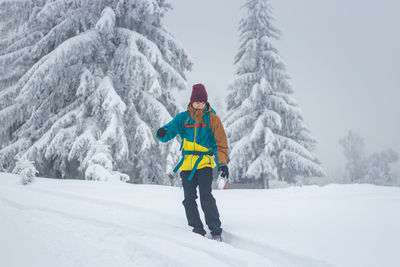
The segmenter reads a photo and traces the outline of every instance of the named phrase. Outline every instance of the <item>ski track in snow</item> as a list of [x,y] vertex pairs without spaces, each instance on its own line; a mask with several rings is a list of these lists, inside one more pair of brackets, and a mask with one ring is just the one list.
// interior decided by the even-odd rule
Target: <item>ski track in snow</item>
[[[135,205],[85,196],[58,190],[50,190],[30,186],[32,187],[18,187],[26,200],[31,198],[38,200],[41,195],[45,195],[44,200],[40,207],[14,201],[12,197],[15,193],[15,188],[7,189],[3,186],[3,193],[0,201],[9,206],[22,211],[28,211],[38,219],[51,217],[55,220],[45,220],[48,223],[53,221],[55,227],[60,227],[56,224],[60,220],[75,224],[77,231],[82,224],[90,224],[106,233],[97,238],[106,238],[108,242],[116,243],[120,248],[123,243],[123,250],[127,253],[125,257],[134,262],[139,250],[142,255],[157,259],[159,266],[264,266],[276,266],[289,267],[293,266],[322,267],[332,266],[324,262],[300,256],[260,242],[256,242],[224,231],[224,242],[218,243],[213,240],[209,240],[187,231],[187,227],[179,227],[169,221],[180,223],[179,219],[172,215],[161,211],[149,210]],[[65,210],[46,207],[49,197],[54,199],[51,204],[61,207],[69,207],[74,206],[87,211],[96,210],[106,210],[95,214],[110,214],[105,221],[105,217],[98,219],[88,215],[73,213]],[[145,220],[151,221],[153,226],[155,221],[159,222],[160,229],[145,229]],[[192,255],[195,261],[190,263],[179,258],[179,253]],[[188,238],[175,237],[173,233],[177,230],[187,232]],[[88,234],[92,238],[97,236],[96,232]],[[77,202],[75,204],[62,205],[66,202]],[[158,247],[163,244],[162,250]],[[7,195],[8,191],[8,198],[3,196]]]
[[321,267],[331,267],[333,266],[325,262],[309,258],[294,254],[272,246],[266,244],[262,242],[253,241],[253,240],[230,233],[226,231],[224,233],[224,241],[230,244],[235,247],[242,249],[248,250],[263,256],[269,259],[275,263],[280,263],[277,265],[283,267],[298,266]]

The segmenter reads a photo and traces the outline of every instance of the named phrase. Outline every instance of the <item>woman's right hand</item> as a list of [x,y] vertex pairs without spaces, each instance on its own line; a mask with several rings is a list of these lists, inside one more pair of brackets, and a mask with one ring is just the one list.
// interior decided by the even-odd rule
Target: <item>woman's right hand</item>
[[167,130],[163,128],[159,128],[161,129],[158,129],[157,134],[158,137],[162,138],[166,135],[167,131]]

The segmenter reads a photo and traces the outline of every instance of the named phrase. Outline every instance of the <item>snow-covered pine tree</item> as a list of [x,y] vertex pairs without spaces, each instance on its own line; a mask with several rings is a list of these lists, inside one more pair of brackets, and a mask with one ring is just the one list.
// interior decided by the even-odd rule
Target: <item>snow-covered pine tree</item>
[[303,115],[298,105],[291,95],[293,91],[291,87],[285,65],[272,43],[273,39],[279,39],[280,32],[272,25],[272,8],[267,0],[247,0],[244,6],[247,10],[247,16],[241,20],[239,25],[240,39],[240,47],[235,59],[235,80],[228,87],[229,94],[226,99],[228,114],[225,118],[224,122],[231,149],[230,154],[230,163],[231,177],[236,180],[247,179],[263,179],[264,187],[268,187],[268,180],[277,179],[291,183],[295,182],[296,176],[306,177],[325,176],[325,171],[321,168],[319,160],[313,152],[316,143],[305,124]]
[[13,168],[13,173],[17,174],[21,176],[21,184],[26,185],[33,182],[36,175],[38,171],[36,169],[33,163],[35,162],[29,160],[25,157],[21,157],[23,158],[17,158],[17,160],[14,170]]
[[21,1],[5,0],[0,3],[0,161],[2,170],[12,170],[14,166],[13,159],[16,155],[33,159],[41,176],[80,178],[99,180],[126,180],[129,176],[134,182],[169,184],[169,173],[178,159],[179,144],[175,141],[167,144],[156,143],[154,134],[157,128],[166,123],[180,110],[172,95],[172,89],[184,89],[186,85],[185,73],[193,66],[186,52],[169,32],[165,30],[161,22],[164,15],[171,7],[167,0],[81,0],[77,1],[63,0],[41,0]]

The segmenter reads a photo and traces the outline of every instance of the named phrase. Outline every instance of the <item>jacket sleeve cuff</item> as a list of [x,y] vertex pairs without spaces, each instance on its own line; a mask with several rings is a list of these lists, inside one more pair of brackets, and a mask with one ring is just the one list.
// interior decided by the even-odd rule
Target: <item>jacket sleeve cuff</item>
[[219,163],[219,166],[218,171],[220,171],[220,168],[223,166],[227,166],[227,164],[225,163]]

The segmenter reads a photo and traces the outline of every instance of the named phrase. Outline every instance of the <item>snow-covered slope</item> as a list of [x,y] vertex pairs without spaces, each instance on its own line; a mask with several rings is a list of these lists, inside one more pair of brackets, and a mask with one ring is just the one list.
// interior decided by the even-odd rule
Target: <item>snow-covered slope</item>
[[0,173],[0,266],[12,267],[17,266],[86,266],[141,266],[145,267],[158,266],[289,266],[297,267],[330,266],[350,267],[385,266],[400,266],[398,254],[400,235],[400,188],[381,187],[370,185],[331,185],[323,187],[312,186],[270,190],[232,190],[214,191],[225,232],[225,242],[221,243],[193,234],[187,225],[182,204],[183,189],[163,186],[122,184],[99,182],[37,178],[34,184],[24,186],[19,184],[19,178],[13,174]]

